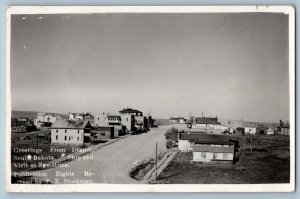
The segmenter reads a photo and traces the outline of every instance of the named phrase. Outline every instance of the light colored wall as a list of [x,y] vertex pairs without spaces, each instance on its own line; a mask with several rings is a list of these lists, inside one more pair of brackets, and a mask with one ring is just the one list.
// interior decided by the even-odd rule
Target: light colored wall
[[[214,156],[212,152],[193,152],[193,161],[196,161],[205,162],[213,160]],[[232,161],[233,159],[233,153],[226,153],[227,155],[225,158],[224,153],[217,153],[215,161],[216,160],[225,160]],[[205,153],[205,158],[202,157],[202,154]]]
[[178,140],[178,149],[182,152],[187,152],[192,151],[192,145],[189,140]]
[[256,134],[256,128],[254,127],[244,127],[246,135],[247,134]]
[[94,118],[94,126],[104,126],[108,124],[106,119],[106,115],[104,114],[99,114],[101,115],[96,115]]
[[[83,144],[84,140],[84,133],[83,129],[55,129],[51,129],[51,144]],[[56,135],[58,135],[58,140],[56,140]],[[67,138],[65,141],[65,136],[67,136]],[[67,130],[67,133],[65,133],[65,130]],[[58,132],[56,131],[58,130]],[[79,134],[78,132],[79,130]],[[79,141],[78,139],[79,137]]]
[[121,124],[127,127],[126,128],[130,133],[132,130],[132,124],[133,116],[128,114],[122,114],[121,117]]

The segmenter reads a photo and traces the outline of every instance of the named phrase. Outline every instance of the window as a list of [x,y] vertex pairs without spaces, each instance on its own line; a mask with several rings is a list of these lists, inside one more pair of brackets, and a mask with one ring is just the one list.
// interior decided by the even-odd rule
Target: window
[[127,120],[128,122],[128,117]]
[[67,140],[67,136],[65,136],[65,140]]
[[67,133],[67,130],[65,130],[65,133]]
[[56,140],[58,140],[58,135],[56,135]]
[[77,141],[79,141],[79,137],[77,137]]
[[228,153],[223,153],[223,159],[228,159]]
[[71,137],[69,137],[69,140],[71,140]]
[[201,154],[201,158],[204,159],[206,158],[206,152],[202,152]]
[[79,131],[78,129],[78,133],[79,135]]
[[213,158],[214,160],[218,158],[217,157],[218,153],[213,153]]
[[57,128],[56,133],[58,133],[58,129]]
[[100,119],[100,117],[98,117],[98,122]]

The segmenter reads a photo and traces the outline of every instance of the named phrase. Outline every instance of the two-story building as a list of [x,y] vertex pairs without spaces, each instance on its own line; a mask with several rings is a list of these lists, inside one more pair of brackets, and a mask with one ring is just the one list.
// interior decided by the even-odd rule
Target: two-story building
[[74,145],[79,145],[86,144],[90,143],[90,139],[92,126],[91,125],[89,121],[85,121],[81,120],[77,121],[73,121],[61,119],[62,120],[56,120],[56,121],[51,128],[51,144],[55,144]]

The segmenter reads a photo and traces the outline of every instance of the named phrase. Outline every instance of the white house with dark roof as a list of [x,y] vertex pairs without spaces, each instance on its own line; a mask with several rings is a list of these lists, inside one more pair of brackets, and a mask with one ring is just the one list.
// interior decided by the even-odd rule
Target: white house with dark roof
[[178,145],[178,149],[182,152],[192,152],[193,156],[192,161],[195,162],[221,161],[232,162],[234,158],[235,152],[235,145],[239,145],[237,141],[230,140],[230,137],[226,135],[208,135],[204,133],[181,133],[179,136]]
[[56,121],[51,128],[51,144],[61,144],[68,145],[66,144],[75,145],[79,145],[83,144],[90,143],[91,129],[92,127],[89,121],[84,121],[82,120],[78,121],[60,120],[56,120]]

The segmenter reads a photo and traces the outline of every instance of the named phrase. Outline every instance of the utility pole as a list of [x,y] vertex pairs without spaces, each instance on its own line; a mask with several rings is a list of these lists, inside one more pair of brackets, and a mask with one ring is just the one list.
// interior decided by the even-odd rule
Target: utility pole
[[157,167],[158,161],[157,148],[157,141],[156,144],[156,175],[155,173],[156,178],[155,178],[157,182]]

